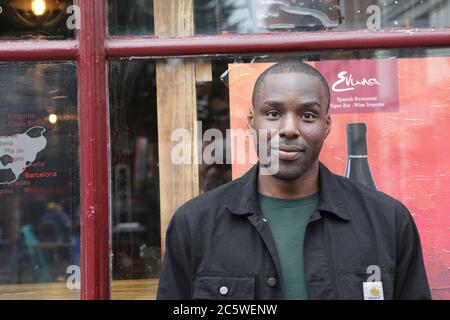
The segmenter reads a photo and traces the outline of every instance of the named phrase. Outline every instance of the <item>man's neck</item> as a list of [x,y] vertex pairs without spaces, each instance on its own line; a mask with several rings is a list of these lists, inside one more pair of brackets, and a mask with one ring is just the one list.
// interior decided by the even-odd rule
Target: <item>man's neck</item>
[[275,198],[288,199],[299,199],[313,194],[319,192],[319,162],[317,161],[300,177],[293,180],[282,180],[270,175],[263,175],[260,173],[258,177],[258,193]]

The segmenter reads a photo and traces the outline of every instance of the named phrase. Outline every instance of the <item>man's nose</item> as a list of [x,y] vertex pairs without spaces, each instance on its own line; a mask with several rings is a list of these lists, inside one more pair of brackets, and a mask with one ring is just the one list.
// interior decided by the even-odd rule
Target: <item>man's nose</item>
[[294,115],[286,115],[282,120],[280,125],[281,125],[280,129],[279,134],[281,137],[290,138],[297,138],[300,134],[299,128],[299,124],[296,116]]

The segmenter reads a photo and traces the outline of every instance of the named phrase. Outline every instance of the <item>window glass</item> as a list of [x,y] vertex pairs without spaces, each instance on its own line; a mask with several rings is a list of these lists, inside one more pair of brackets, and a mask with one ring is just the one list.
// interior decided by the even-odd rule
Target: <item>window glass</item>
[[139,35],[154,35],[153,10],[153,0],[107,0],[108,8],[108,30],[110,35],[116,36]]
[[76,27],[75,18],[76,11],[72,0],[0,0],[0,40],[13,39],[38,39],[57,40],[74,38],[74,31]]
[[[450,26],[450,0],[405,1],[387,0],[273,0],[229,0],[225,1],[209,0],[176,1],[156,0],[129,0],[123,1],[109,0],[109,31],[111,35],[155,35],[164,36],[205,35],[235,33],[244,33],[292,32],[326,30],[410,28],[434,28]],[[176,32],[169,32],[178,21],[181,23]]]
[[[448,285],[449,273],[445,267],[449,262],[449,256],[445,252],[445,245],[449,240],[447,231],[449,222],[445,214],[450,206],[447,198],[450,172],[446,155],[450,152],[450,146],[446,142],[446,122],[450,115],[448,97],[450,82],[450,49],[348,50],[275,54],[187,58],[127,59],[113,61],[110,65],[111,115],[113,191],[113,235],[114,265],[113,298],[155,298],[162,251],[165,224],[176,210],[162,210],[167,194],[183,194],[195,184],[187,179],[181,187],[175,179],[164,185],[160,159],[164,156],[161,151],[177,155],[180,146],[189,146],[183,151],[194,152],[188,140],[178,139],[176,133],[171,140],[159,119],[172,119],[174,123],[184,122],[186,108],[195,114],[198,156],[190,154],[186,159],[199,168],[191,174],[192,179],[198,179],[197,195],[207,192],[243,174],[253,164],[251,154],[253,147],[233,142],[227,134],[246,128],[246,116],[251,105],[251,91],[256,76],[271,64],[288,59],[299,59],[312,64],[325,75],[332,89],[332,112],[333,130],[325,143],[320,160],[339,175],[346,175],[347,155],[347,127],[354,123],[365,123],[367,134],[368,156],[372,179],[377,189],[402,201],[412,213],[420,233],[429,280],[434,299],[449,299],[448,293],[438,289]],[[185,122],[186,127],[172,127],[172,133],[189,129],[190,123]],[[235,155],[246,154],[243,162]]]
[[111,163],[112,185],[112,220],[113,280],[120,280],[113,283],[113,297],[118,293],[121,298],[121,287],[133,280],[133,287],[139,287],[145,294],[154,287],[154,283],[146,280],[157,278],[159,274],[161,259],[158,152],[157,120],[155,86],[155,62],[148,60],[122,60],[110,62],[110,113],[112,156]]
[[77,101],[76,68],[75,63],[38,63],[34,64],[0,63],[0,277],[0,299],[75,299],[79,297],[80,225],[79,205],[80,201],[79,185],[79,146]]

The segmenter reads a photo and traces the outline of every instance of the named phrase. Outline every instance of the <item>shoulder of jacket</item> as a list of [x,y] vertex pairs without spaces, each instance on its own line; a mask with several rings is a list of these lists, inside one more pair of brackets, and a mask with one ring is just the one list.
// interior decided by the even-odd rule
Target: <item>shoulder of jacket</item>
[[184,216],[188,219],[194,219],[197,215],[201,215],[206,212],[216,211],[217,213],[219,207],[223,207],[236,186],[239,182],[239,179],[237,179],[226,183],[216,188],[206,192],[191,199],[187,201],[178,208],[175,213],[175,216]]

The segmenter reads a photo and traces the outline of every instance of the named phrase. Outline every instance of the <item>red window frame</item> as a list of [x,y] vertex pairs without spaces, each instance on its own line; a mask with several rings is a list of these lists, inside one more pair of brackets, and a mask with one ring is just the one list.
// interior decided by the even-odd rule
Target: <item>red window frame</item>
[[76,40],[52,41],[0,41],[0,61],[20,62],[25,61],[76,61],[78,66],[80,155],[81,229],[81,300],[111,299],[111,264],[110,209],[109,166],[108,161],[110,157],[108,104],[107,65],[109,59],[135,56],[174,56],[216,54],[231,54],[352,49],[426,47],[450,47],[450,28],[430,29],[422,29],[409,32],[405,30],[372,30],[326,31],[306,33],[278,33],[247,35],[224,35],[175,38],[139,37],[107,37],[107,13],[106,0],[75,0],[81,11],[81,26]]

